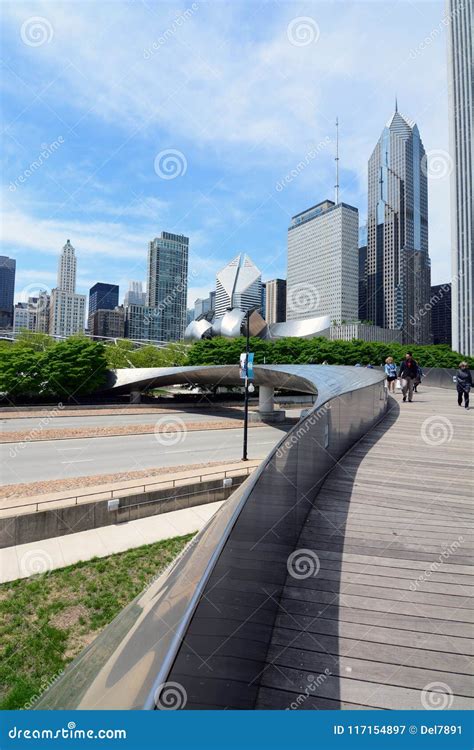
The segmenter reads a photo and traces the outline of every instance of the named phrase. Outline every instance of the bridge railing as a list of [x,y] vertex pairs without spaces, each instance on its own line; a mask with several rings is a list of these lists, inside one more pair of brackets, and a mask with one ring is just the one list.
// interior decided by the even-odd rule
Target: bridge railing
[[311,369],[318,387],[318,398],[311,412],[287,433],[255,472],[236,490],[202,531],[189,544],[179,558],[140,595],[101,634],[36,704],[37,709],[93,708],[102,709],[150,709],[178,702],[177,708],[254,708],[282,591],[290,566],[312,564],[306,550],[294,550],[302,529],[322,482],[341,456],[385,415],[387,395],[381,372],[315,366]]

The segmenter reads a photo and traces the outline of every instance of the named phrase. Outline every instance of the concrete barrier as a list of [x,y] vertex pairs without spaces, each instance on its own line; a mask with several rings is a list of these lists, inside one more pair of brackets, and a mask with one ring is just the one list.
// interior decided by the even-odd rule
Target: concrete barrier
[[103,500],[24,514],[0,519],[0,548],[23,544],[115,524],[125,523],[138,519],[227,499],[243,482],[247,478],[247,474],[239,476],[233,476],[231,485],[224,486],[223,479],[216,479],[125,496],[119,499],[118,509],[109,510],[108,500]]

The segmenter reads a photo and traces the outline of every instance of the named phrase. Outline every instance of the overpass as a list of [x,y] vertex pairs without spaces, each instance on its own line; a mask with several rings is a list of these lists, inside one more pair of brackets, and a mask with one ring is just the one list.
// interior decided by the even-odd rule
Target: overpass
[[[372,370],[324,366],[256,368],[256,382],[317,391],[316,405],[286,436],[172,565],[117,617],[44,695],[35,708],[209,709],[472,708],[472,570],[469,552],[472,547],[472,414],[457,407],[452,388],[451,374],[431,371],[421,393],[411,405],[387,397],[381,373]],[[174,378],[236,378],[231,368],[200,368],[201,374],[175,369]]]

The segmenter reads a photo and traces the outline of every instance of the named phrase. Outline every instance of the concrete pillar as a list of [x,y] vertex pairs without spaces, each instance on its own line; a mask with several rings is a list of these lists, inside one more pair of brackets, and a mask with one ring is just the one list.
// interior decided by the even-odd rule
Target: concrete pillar
[[130,393],[130,403],[133,404],[140,404],[141,402],[141,391],[139,390],[132,390]]
[[274,411],[274,388],[266,386],[259,386],[259,413],[269,413]]

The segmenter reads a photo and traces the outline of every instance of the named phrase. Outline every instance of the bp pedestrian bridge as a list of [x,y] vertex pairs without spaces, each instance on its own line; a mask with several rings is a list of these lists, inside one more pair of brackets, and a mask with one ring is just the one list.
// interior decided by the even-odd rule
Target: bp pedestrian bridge
[[[450,371],[430,370],[413,404],[388,396],[381,371],[361,368],[303,365],[255,367],[255,382],[263,391],[262,413],[269,414],[274,387],[315,394],[315,404],[281,440],[260,466],[229,498],[173,564],[133,601],[66,670],[35,706],[41,709],[389,709],[472,708],[472,519],[472,412],[457,407]],[[108,388],[136,392],[151,385],[239,383],[236,366],[116,371]]]

